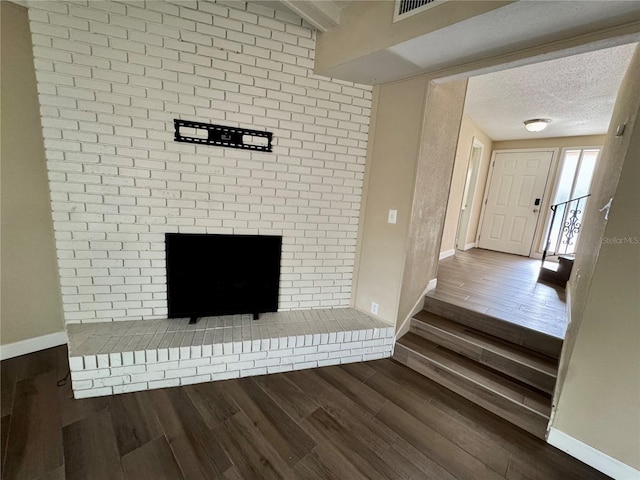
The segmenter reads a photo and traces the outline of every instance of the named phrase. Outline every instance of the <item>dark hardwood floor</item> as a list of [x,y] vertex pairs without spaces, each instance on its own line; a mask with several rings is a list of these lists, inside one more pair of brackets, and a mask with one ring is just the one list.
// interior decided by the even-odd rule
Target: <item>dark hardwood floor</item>
[[441,260],[438,265],[437,280],[437,287],[427,295],[482,313],[550,335],[563,339],[566,331],[566,297],[564,288],[549,283],[537,282],[541,261],[526,257],[474,248],[466,251],[456,250],[455,255]]
[[4,361],[1,365],[2,479],[23,479],[235,479],[435,479],[585,480],[607,478],[581,463],[392,360],[377,361],[91,399],[73,400],[69,384],[58,388],[55,383],[67,373],[66,347],[60,347]]

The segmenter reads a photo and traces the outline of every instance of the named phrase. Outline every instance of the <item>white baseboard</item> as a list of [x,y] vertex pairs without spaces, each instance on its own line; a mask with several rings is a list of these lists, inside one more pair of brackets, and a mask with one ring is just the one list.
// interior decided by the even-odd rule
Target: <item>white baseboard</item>
[[439,259],[440,260],[442,260],[455,254],[455,249],[450,249],[452,250],[448,250],[440,252]]
[[616,459],[580,441],[561,431],[551,427],[548,437],[547,442],[557,448],[576,458],[586,464],[617,480],[636,480],[640,479],[640,471],[623,463]]
[[464,251],[477,247],[477,242],[472,242],[464,245],[463,250]]
[[426,294],[428,292],[436,288],[437,284],[437,278],[433,278],[435,279],[431,279],[428,283],[424,293]]
[[0,345],[0,360],[3,360],[38,351],[69,343],[68,342],[67,332],[63,331],[32,338],[12,343]]

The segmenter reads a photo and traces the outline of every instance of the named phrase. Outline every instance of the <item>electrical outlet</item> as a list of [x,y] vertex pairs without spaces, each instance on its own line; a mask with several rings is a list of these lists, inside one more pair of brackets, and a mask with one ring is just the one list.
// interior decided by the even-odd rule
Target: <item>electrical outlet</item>
[[378,309],[379,307],[378,303],[374,302],[372,302],[371,305],[371,313],[375,315],[379,314],[378,313]]
[[390,209],[388,215],[388,223],[391,224],[396,224],[397,222],[397,210],[393,209]]

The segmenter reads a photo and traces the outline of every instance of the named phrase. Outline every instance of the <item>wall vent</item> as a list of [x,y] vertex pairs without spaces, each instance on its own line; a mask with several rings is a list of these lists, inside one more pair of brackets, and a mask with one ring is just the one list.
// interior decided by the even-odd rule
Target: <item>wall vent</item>
[[396,7],[394,13],[394,22],[401,20],[444,3],[449,0],[396,0]]

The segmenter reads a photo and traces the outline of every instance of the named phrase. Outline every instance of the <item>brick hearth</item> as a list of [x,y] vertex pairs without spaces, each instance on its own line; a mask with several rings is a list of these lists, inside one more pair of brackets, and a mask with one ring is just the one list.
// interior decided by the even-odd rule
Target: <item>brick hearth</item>
[[393,345],[393,327],[354,309],[325,309],[270,313],[262,315],[259,321],[253,321],[251,315],[235,315],[203,318],[193,326],[184,319],[111,322],[69,325],[69,338],[70,366],[75,398],[83,398],[212,381],[377,359],[391,356]]

